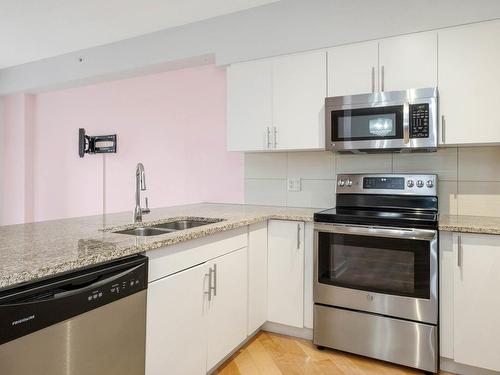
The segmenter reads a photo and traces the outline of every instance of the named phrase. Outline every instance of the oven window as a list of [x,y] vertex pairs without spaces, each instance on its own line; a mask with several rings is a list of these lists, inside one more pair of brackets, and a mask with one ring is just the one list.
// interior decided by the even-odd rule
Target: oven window
[[388,107],[381,107],[331,111],[332,121],[332,141],[380,140],[387,139],[398,139],[402,138],[402,130],[403,106],[392,106]]
[[320,283],[354,289],[370,291],[380,293],[426,299],[430,298],[430,245],[429,241],[376,237],[338,234],[319,232],[318,237],[318,279]]

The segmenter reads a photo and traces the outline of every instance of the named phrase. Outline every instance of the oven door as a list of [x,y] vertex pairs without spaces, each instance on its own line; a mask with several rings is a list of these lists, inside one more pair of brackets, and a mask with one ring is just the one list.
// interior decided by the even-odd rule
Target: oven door
[[314,299],[315,303],[369,312],[416,321],[437,324],[438,312],[437,296],[438,258],[438,231],[432,230],[395,228],[316,223],[314,237]]

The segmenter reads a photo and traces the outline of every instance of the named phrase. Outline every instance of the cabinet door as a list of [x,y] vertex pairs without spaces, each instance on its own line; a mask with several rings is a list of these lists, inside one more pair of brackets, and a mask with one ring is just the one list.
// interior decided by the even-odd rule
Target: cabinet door
[[412,88],[437,87],[437,32],[429,32],[427,33],[418,33],[405,36],[383,39],[379,43],[379,67],[380,91],[392,91]]
[[338,96],[370,93],[378,90],[378,42],[359,43],[350,45],[335,47],[328,50],[328,96]]
[[207,327],[207,299],[205,293],[208,289],[207,266],[203,264],[153,282],[148,285],[147,306],[146,363],[146,375],[163,375],[167,372],[171,374],[200,375],[206,373]]
[[[500,58],[500,21],[492,21],[463,27],[446,29],[438,32],[439,41],[438,68],[440,104],[441,122],[441,143],[450,144],[477,144],[496,143],[500,142],[500,119],[497,115],[495,110],[500,102],[500,70],[498,62]],[[444,116],[444,125],[442,122]]]
[[274,322],[297,327],[303,327],[304,315],[304,223],[300,222],[273,220],[270,220],[268,226],[268,320]]
[[500,334],[499,318],[500,314],[500,294],[498,290],[500,283],[500,236],[484,235],[461,234],[455,235],[454,242],[455,267],[454,276],[454,360],[460,363],[496,371],[500,371],[500,353],[498,349]]
[[439,237],[439,293],[440,315],[440,322],[439,326],[440,332],[440,356],[452,359],[454,355],[453,350],[453,324],[454,320],[453,315],[454,272],[455,262],[453,250],[453,235],[449,232],[440,232]]
[[270,60],[263,60],[231,65],[227,70],[227,142],[229,151],[250,151],[267,149],[271,138],[267,135],[272,126],[272,64]]
[[326,74],[326,51],[321,51],[292,55],[275,59],[273,63],[273,112],[274,124],[276,132],[273,140],[276,149],[286,150],[295,149],[324,149],[324,105],[326,94],[327,79]]
[[215,271],[213,275],[213,283],[214,289],[209,309],[208,332],[207,369],[210,370],[241,343],[246,339],[247,335],[247,247],[220,257],[209,263]]
[[268,254],[267,249],[267,222],[263,222],[249,226],[248,255],[248,335],[252,334],[267,321],[267,258]]

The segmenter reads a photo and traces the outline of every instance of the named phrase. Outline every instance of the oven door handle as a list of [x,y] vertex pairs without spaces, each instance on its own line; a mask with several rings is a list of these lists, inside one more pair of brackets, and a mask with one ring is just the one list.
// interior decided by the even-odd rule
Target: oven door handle
[[357,235],[376,237],[382,237],[406,239],[422,240],[429,241],[435,239],[438,231],[434,230],[407,228],[391,228],[375,226],[351,225],[323,224],[317,222],[315,225],[315,230],[319,232],[336,233],[340,234]]

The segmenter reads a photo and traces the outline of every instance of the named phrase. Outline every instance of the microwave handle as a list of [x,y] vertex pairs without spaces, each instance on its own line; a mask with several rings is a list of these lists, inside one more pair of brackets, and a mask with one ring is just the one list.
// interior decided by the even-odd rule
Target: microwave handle
[[409,120],[410,122],[409,115],[409,103],[405,102],[403,106],[403,141],[405,145],[409,143]]

